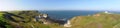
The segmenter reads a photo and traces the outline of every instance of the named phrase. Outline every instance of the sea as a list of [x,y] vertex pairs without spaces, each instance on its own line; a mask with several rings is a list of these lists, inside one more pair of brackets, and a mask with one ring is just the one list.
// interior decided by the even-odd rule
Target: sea
[[68,20],[76,16],[85,16],[92,15],[98,13],[103,12],[105,11],[96,11],[88,10],[90,11],[86,10],[88,11],[84,10],[58,10],[60,11],[56,10],[58,11],[54,10],[53,11],[49,10],[51,11],[40,11],[40,13],[49,14],[47,15],[53,19],[64,20]]

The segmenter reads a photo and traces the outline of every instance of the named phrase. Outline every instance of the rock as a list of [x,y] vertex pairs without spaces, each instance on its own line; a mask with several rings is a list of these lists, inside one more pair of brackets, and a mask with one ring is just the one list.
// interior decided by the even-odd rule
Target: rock
[[67,23],[64,24],[64,27],[71,27],[72,26],[69,20],[68,19]]

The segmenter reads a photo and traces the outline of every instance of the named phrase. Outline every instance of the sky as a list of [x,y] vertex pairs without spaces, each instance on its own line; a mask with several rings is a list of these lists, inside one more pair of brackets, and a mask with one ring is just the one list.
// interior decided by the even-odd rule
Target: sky
[[0,11],[4,11],[15,10],[115,10],[119,11],[120,9],[120,0],[0,0]]

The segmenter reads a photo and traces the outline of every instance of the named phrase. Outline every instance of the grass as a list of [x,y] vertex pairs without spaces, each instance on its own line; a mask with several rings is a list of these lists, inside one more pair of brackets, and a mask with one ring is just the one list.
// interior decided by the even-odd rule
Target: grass
[[[120,17],[119,19],[120,15],[116,14],[100,14],[100,16],[80,16],[74,17],[72,20],[71,18],[71,22],[73,26],[70,28],[75,28],[73,27],[78,28],[113,28],[118,27],[118,25],[120,22]],[[116,25],[117,25],[117,26],[116,27]],[[119,26],[120,26],[120,25],[119,24]]]
[[[101,13],[97,13],[99,14],[95,14],[90,16],[78,16],[74,17],[70,20],[71,22],[72,27],[68,27],[71,28],[120,28],[120,14],[111,14]],[[38,22],[33,21],[34,18],[31,17],[35,15],[39,13],[33,11],[33,12],[24,13],[20,15],[18,14],[23,12],[11,12],[9,13],[13,13],[13,14],[21,16],[25,18],[24,20],[28,23],[21,22],[13,22],[4,18],[3,14],[4,14],[6,13],[1,13],[0,11],[0,21],[3,21],[0,23],[4,24],[3,22],[5,22],[7,20],[10,25],[5,24],[5,25],[7,28],[12,28],[10,27],[17,28],[15,27],[28,28],[68,28],[63,26],[64,25],[58,25],[57,23],[49,24],[48,25],[42,24]],[[21,19],[17,17],[13,16],[12,16],[15,20],[20,21]],[[29,18],[31,18],[30,22],[29,20]],[[32,16],[32,14],[33,14],[33,15]],[[97,15],[97,16],[96,17],[96,15]],[[29,21],[29,22],[28,22],[28,21]]]
[[[6,13],[0,12],[0,27],[2,23],[3,24],[5,25],[2,25],[7,27],[5,28],[61,28],[58,24],[54,24],[48,25],[42,24],[38,22],[33,21],[34,18],[32,16],[36,16],[38,13],[35,11],[28,11],[30,12],[26,11],[24,11],[29,13],[25,13],[23,12],[23,14],[19,15],[19,13],[22,13],[21,11],[17,12],[8,12],[12,14],[13,14],[24,17],[26,19],[23,19],[27,22],[23,23],[25,22],[20,22],[21,21],[21,18],[19,18],[15,16],[10,16],[13,18],[15,19],[13,20],[19,21],[19,22],[15,22],[7,19],[3,17],[6,17],[2,15]],[[7,22],[9,25],[8,25],[3,22]],[[29,22],[27,21],[30,20]],[[31,17],[31,21],[30,19]],[[31,15],[31,14],[32,14],[33,15]],[[7,20],[8,21],[6,21],[6,20]]]

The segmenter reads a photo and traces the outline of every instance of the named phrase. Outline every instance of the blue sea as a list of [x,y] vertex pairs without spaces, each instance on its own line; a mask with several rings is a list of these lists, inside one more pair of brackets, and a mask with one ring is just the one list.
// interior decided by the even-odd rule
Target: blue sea
[[72,18],[76,16],[83,16],[92,15],[100,12],[104,12],[102,11],[85,11],[81,10],[83,11],[74,10],[76,11],[72,10],[69,11],[65,10],[67,11],[64,10],[62,11],[41,11],[39,12],[44,13],[50,15],[48,16],[54,19],[62,19],[67,20]]

